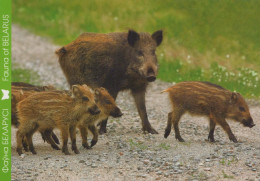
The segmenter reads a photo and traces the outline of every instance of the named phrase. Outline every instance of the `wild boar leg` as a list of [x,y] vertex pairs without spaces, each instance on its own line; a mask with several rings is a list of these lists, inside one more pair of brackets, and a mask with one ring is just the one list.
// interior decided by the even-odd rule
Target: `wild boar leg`
[[40,133],[44,142],[46,141],[48,144],[49,142],[47,139],[46,134],[45,136],[44,132],[40,131]]
[[19,129],[16,133],[16,140],[17,146],[16,150],[19,155],[23,154],[22,153],[22,142],[24,135]]
[[210,118],[210,129],[208,137],[208,140],[211,142],[215,142],[214,136],[214,132],[216,124],[212,118]]
[[166,127],[165,131],[164,138],[167,138],[169,135],[171,131],[172,125],[172,115],[171,117],[172,113],[173,112],[169,112],[168,115],[167,127]]
[[69,131],[67,126],[64,126],[60,127],[60,128],[62,135],[62,139],[63,143],[62,148],[62,152],[66,155],[70,155],[70,153],[69,153],[67,144],[68,142],[68,137]]
[[27,152],[29,151],[27,142],[26,137],[23,137],[22,142],[23,147],[26,153]]
[[[44,131],[40,131],[42,138],[44,141],[45,143],[45,141],[50,144],[52,144],[49,142],[51,142],[47,137],[45,132]],[[59,141],[59,140],[55,134],[56,133],[52,132],[50,134],[52,139],[55,143],[60,144]]]
[[72,125],[74,126],[70,126],[69,130],[70,132],[70,136],[72,144],[72,150],[75,152],[73,153],[79,154],[80,153],[78,149],[77,150],[76,139],[76,126]]
[[232,132],[230,127],[224,118],[218,118],[218,122],[220,125],[225,131],[228,135],[230,140],[236,143],[238,142],[236,138]]
[[107,129],[106,128],[108,119],[104,119],[106,120],[102,120],[101,124],[100,122],[100,127],[99,134],[101,134],[101,135],[105,133],[107,133]]
[[144,132],[147,131],[149,133],[154,134],[158,134],[158,132],[153,128],[152,127],[148,119],[147,112],[146,113],[145,96],[145,88],[144,90],[134,91],[132,89],[132,94],[134,98],[137,109],[140,117],[141,117],[143,130]]
[[51,133],[51,137],[52,137],[56,144],[60,144],[59,140],[55,133],[52,131]]
[[52,130],[46,130],[45,129],[44,134],[46,138],[47,141],[48,139],[48,143],[51,144],[52,148],[56,150],[60,150],[61,149],[57,146],[52,137],[52,132],[53,134]]
[[[102,120],[101,124],[100,122],[100,127],[99,134],[101,135],[107,132],[107,129],[106,128],[108,119],[104,119],[106,120]],[[107,89],[109,93],[114,99],[115,101],[118,94],[118,91],[117,91],[107,88]]]
[[26,139],[28,143],[29,147],[29,150],[33,153],[31,154],[36,154],[36,152],[33,145],[32,138],[33,133],[28,133],[30,134],[26,134]]
[[172,123],[174,126],[175,133],[175,137],[178,141],[183,142],[185,142],[183,138],[180,136],[179,127],[179,122],[181,117],[183,113],[181,110],[177,110],[177,108],[176,106],[176,110],[173,111],[171,116],[172,118]]
[[38,127],[37,123],[36,125],[35,123],[32,127],[32,128],[28,133],[27,131],[26,138],[29,148],[29,150],[34,154],[36,154],[36,152],[33,145],[32,138],[33,134],[37,131]]
[[91,147],[92,147],[97,143],[98,139],[98,133],[97,129],[95,125],[89,125],[88,127],[91,132],[92,132],[93,136],[91,143]]
[[82,142],[82,146],[87,149],[88,149],[92,148],[88,145],[87,138],[88,135],[87,128],[83,126],[79,126],[80,134],[81,132]]

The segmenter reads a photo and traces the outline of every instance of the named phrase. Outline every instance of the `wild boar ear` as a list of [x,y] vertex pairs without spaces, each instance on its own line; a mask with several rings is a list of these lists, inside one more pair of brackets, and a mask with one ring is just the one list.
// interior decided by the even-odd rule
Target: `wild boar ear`
[[129,30],[128,33],[128,41],[129,45],[133,47],[135,44],[140,38],[139,34],[133,30]]
[[163,31],[161,30],[159,30],[157,31],[152,34],[152,38],[156,41],[157,46],[159,46],[161,43],[163,39]]
[[81,97],[82,93],[81,95],[81,89],[80,91],[79,85],[73,85],[72,88],[72,93],[74,97]]
[[237,93],[233,92],[232,93],[230,101],[231,104],[235,104],[236,103],[238,98]]

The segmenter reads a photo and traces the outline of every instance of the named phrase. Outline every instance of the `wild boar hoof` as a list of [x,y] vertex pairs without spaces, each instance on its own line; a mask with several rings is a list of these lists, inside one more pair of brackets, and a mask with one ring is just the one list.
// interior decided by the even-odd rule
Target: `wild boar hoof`
[[91,149],[91,147],[87,144],[82,144],[82,146],[86,149]]
[[149,133],[154,134],[158,134],[158,133],[154,128],[150,127],[144,127],[143,130],[144,133],[148,132]]
[[238,142],[236,138],[234,137],[232,137],[229,139],[235,143],[237,143]]
[[185,140],[183,138],[179,136],[180,137],[176,137],[176,139],[180,142],[185,142]]
[[52,145],[52,148],[56,150],[60,150],[60,148],[56,145]]
[[34,154],[34,155],[38,153],[34,150],[31,150],[32,154]]
[[22,154],[22,149],[21,148],[17,148],[16,150],[19,156],[23,155]]
[[67,151],[68,152],[62,152],[66,155],[70,155],[71,154]]
[[97,140],[92,140],[91,142],[91,146],[92,148],[95,144],[96,146]]
[[70,155],[69,151],[67,150],[69,149],[64,149],[63,147],[62,152],[66,155]]
[[78,149],[74,149],[74,153],[76,154],[80,154],[79,150]]
[[107,133],[107,132],[106,128],[102,128],[102,126],[99,131],[100,136],[101,135]]
[[166,129],[165,131],[164,138],[167,138],[169,135],[171,131],[171,130]]
[[28,147],[24,147],[24,151],[26,152],[30,152],[29,151]]
[[215,142],[215,141],[214,137],[210,137],[209,135],[208,140],[211,142]]

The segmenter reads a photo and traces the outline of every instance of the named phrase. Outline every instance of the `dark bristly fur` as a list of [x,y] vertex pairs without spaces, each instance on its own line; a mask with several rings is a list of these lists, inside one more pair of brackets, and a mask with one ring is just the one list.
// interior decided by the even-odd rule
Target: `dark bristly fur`
[[175,131],[175,138],[182,142],[184,141],[180,134],[178,125],[182,115],[187,112],[196,115],[203,115],[209,117],[210,129],[208,139],[212,142],[214,142],[214,132],[216,124],[219,124],[225,131],[228,135],[230,140],[237,143],[237,140],[225,119],[232,119],[243,124],[243,125],[251,128],[255,125],[251,117],[248,106],[244,99],[239,93],[235,93],[225,89],[223,87],[213,84],[209,82],[192,82],[182,82],[175,85],[161,92],[169,92],[169,96],[172,106],[173,110],[168,114],[168,118],[167,127],[166,126],[164,137],[167,138],[171,132],[172,124]]
[[[106,34],[88,33],[84,33],[81,35],[74,41],[56,51],[56,53],[59,57],[59,62],[69,84],[87,84],[93,88],[102,87],[106,88],[115,100],[116,99],[118,92],[123,90],[130,89],[134,98],[138,112],[141,118],[143,130],[153,134],[158,132],[150,125],[147,115],[145,103],[145,94],[148,83],[154,81],[156,78],[158,70],[157,59],[155,52],[157,46],[161,44],[163,37],[161,30],[157,31],[151,35],[148,33],[138,33],[133,30],[129,30],[128,33],[112,33]],[[104,120],[101,124],[100,133],[106,133],[106,128],[107,120]]]

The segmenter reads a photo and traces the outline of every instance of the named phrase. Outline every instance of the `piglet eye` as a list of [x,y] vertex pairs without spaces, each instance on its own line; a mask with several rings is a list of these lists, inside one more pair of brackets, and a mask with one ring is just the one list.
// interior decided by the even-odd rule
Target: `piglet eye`
[[88,97],[82,97],[82,100],[85,101],[89,101]]
[[244,107],[239,107],[239,109],[241,112],[245,112],[246,111]]
[[144,56],[143,52],[140,50],[138,52],[137,50],[137,55],[140,56]]
[[111,104],[112,103],[108,100],[105,100],[106,105],[107,104]]

